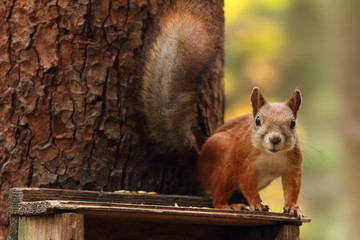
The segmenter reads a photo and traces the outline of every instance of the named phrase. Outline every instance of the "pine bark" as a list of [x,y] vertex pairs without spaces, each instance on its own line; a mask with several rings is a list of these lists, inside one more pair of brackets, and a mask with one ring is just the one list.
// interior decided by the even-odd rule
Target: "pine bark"
[[[144,122],[142,118],[138,97],[144,53],[143,48],[153,40],[152,28],[163,11],[175,1],[167,0],[162,1],[148,0],[79,0],[73,1],[61,0],[39,1],[17,0],[0,2],[0,207],[0,239],[6,239],[9,221],[7,209],[9,188],[14,187],[44,187],[72,189],[114,191],[120,189],[154,191],[161,193],[185,194],[189,192],[190,180],[184,169],[191,170],[193,163],[182,156],[171,156],[166,159],[155,156],[144,137]],[[193,113],[196,120],[193,130],[200,145],[223,121],[223,56],[222,52],[223,24],[223,0],[207,0],[214,13],[214,20],[211,24],[219,24],[219,54],[212,70],[202,77],[202,84],[197,97],[197,111]]]

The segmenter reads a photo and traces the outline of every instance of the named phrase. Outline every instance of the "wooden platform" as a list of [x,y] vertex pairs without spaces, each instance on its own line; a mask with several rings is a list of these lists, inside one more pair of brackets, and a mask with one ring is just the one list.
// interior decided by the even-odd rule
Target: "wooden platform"
[[49,189],[15,188],[10,190],[9,201],[9,209],[11,216],[11,239],[66,239],[104,239],[108,240],[125,239],[232,239],[299,239],[299,226],[304,222],[310,222],[309,218],[299,220],[280,213],[269,213],[245,211],[237,212],[229,210],[219,210],[212,208],[210,199],[193,196],[134,194],[125,194],[83,191]]

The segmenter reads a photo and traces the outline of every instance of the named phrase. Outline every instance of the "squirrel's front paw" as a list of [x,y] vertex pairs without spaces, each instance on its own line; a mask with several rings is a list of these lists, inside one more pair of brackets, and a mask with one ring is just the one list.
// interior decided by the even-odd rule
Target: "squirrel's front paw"
[[284,211],[282,211],[292,217],[297,217],[295,218],[301,219],[303,218],[302,211],[300,206],[295,206],[297,205],[291,206],[288,205],[284,207]]
[[268,205],[264,205],[260,203],[256,203],[258,204],[250,204],[250,209],[253,211],[259,211],[268,212],[270,208],[269,207]]

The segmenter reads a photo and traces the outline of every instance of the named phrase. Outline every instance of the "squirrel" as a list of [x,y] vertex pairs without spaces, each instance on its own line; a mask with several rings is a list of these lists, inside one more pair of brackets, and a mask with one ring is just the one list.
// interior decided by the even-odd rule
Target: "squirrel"
[[201,150],[196,143],[196,139],[191,129],[194,121],[193,117],[196,104],[195,96],[201,83],[200,78],[203,73],[209,70],[216,56],[220,38],[214,34],[217,30],[213,22],[211,9],[201,0],[178,0],[161,16],[155,28],[156,37],[146,50],[140,93],[140,101],[146,125],[145,131],[148,140],[156,146],[154,151],[160,154],[173,152],[181,154],[189,151],[199,156],[196,165],[196,172],[203,187],[212,194],[214,208],[241,210],[244,206],[240,204],[228,204],[229,198],[238,184],[252,210],[265,211],[269,209],[267,205],[262,205],[258,191],[268,185],[274,179],[282,175],[284,189],[285,203],[284,212],[301,218],[301,210],[297,203],[300,190],[302,171],[302,154],[295,128],[297,112],[301,103],[301,93],[296,89],[286,103],[271,103],[266,101],[259,88],[254,88],[251,97],[253,113],[233,120],[222,126],[210,137],[205,142]]
[[221,38],[214,33],[218,30],[213,22],[210,4],[200,0],[179,0],[166,10],[160,18],[155,28],[155,39],[146,51],[145,61],[140,93],[140,101],[146,125],[145,134],[154,147],[154,151],[161,154],[174,152],[180,154],[192,152],[196,160],[199,150],[192,129],[195,119],[193,119],[196,103],[195,97],[200,86],[202,73],[209,70],[216,56]]
[[301,208],[297,205],[302,179],[302,153],[295,127],[297,115],[302,99],[300,90],[295,89],[289,99],[282,103],[271,103],[265,99],[259,88],[255,87],[252,92],[251,99],[253,113],[236,118],[218,128],[214,134],[206,140],[201,150],[197,164],[198,174],[199,179],[204,189],[211,192],[214,208],[241,210],[246,209],[246,205],[236,203],[229,205],[228,201],[237,185],[248,202],[250,209],[254,211],[269,211],[269,206],[263,205],[258,191],[269,185],[272,180],[281,176],[282,180],[285,200],[284,213],[302,219]]

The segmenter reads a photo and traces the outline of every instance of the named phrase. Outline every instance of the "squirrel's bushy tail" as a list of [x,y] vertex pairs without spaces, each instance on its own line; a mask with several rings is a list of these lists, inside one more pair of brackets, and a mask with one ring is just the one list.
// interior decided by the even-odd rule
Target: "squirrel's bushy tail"
[[213,57],[216,48],[214,38],[209,31],[209,26],[212,20],[206,20],[211,16],[199,1],[193,2],[180,0],[160,18],[157,36],[147,52],[144,68],[141,96],[140,96],[145,117],[147,136],[150,141],[155,144],[158,152],[184,152],[193,149],[197,150],[197,146],[193,135],[191,129],[194,119],[193,120],[195,105],[195,95],[200,83],[200,76]]

